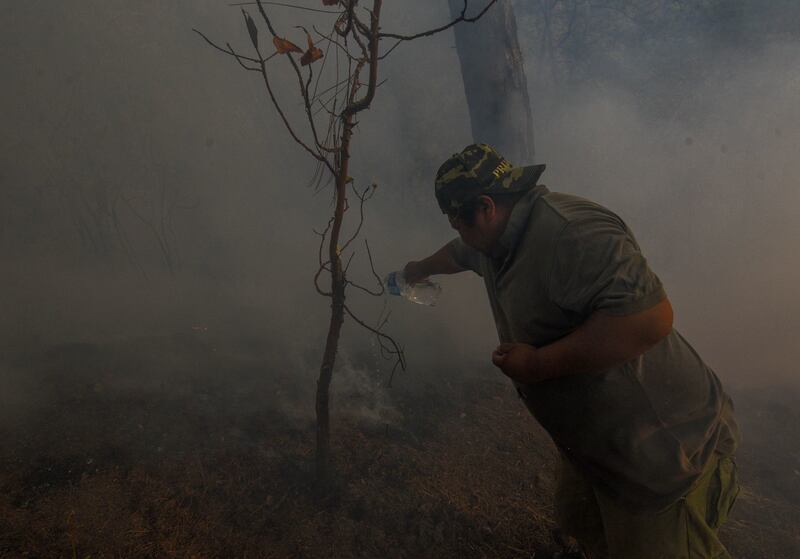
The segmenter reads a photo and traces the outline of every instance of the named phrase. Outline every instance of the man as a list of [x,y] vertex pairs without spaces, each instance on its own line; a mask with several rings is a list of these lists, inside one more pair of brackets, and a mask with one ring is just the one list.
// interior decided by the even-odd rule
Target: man
[[545,166],[514,167],[487,144],[471,145],[447,160],[438,171],[435,185],[437,202],[460,236],[426,259],[405,265],[406,277],[412,284],[432,275],[472,270],[483,277],[501,342],[492,355],[492,362],[511,378],[526,406],[552,437],[563,458],[556,500],[557,519],[563,530],[578,540],[587,557],[621,559],[729,558],[716,533],[739,492],[732,456],[739,440],[732,405],[716,376],[672,325],[672,309],[659,279],[650,269],[631,231],[617,215],[597,204],[575,196],[551,192],[537,182]]

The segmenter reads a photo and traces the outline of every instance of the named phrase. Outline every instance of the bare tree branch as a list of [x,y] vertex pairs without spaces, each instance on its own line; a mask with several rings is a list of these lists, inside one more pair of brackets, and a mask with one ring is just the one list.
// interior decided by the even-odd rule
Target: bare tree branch
[[[379,289],[374,291],[351,280],[347,279],[347,284],[352,286],[372,296],[377,297],[383,296],[385,292],[384,284],[382,280],[375,270],[372,255],[367,241],[365,238],[365,244],[368,257],[372,274],[375,279]],[[350,259],[356,253],[353,252]]]
[[[285,114],[272,89],[266,68],[266,62],[278,54],[277,52],[265,58],[261,55],[258,45],[253,44],[256,50],[259,58],[254,58],[245,56],[238,53],[232,49],[229,44],[227,49],[216,44],[197,29],[192,29],[199,35],[210,45],[217,50],[234,57],[241,66],[250,71],[255,71],[261,74],[270,99],[288,131],[296,143],[304,149],[317,160],[328,168],[331,173],[335,175],[335,169],[328,159],[318,152],[312,149],[297,135]],[[242,60],[258,63],[259,67],[255,68],[245,65]],[[315,136],[319,148],[322,148]],[[304,89],[301,80],[301,89]],[[312,121],[314,120],[309,116]]]
[[[404,371],[406,368],[405,356],[402,348],[394,339],[394,338],[378,329],[368,325],[354,314],[352,310],[346,305],[344,305],[345,312],[358,324],[375,335],[381,345],[382,348],[387,349],[387,353],[392,356],[396,361],[389,382],[390,386],[395,371],[398,366]],[[384,341],[389,344],[390,348],[384,345]]]
[[335,175],[336,171],[328,159],[319,153],[313,150],[302,140],[298,136],[293,129],[275,96],[269,81],[265,63],[263,60],[260,64],[260,71],[266,88],[273,105],[284,123],[285,126],[296,143],[306,150],[311,155],[327,167],[331,173]]
[[[353,251],[348,258],[347,262],[346,263],[343,268],[345,277],[346,277],[347,273],[357,251]],[[356,285],[348,280],[345,281],[349,284]]]
[[446,30],[462,22],[473,23],[479,20],[498,0],[490,0],[486,6],[475,16],[467,18],[466,14],[470,0],[464,0],[464,5],[460,16],[447,24],[437,28],[411,35],[405,35],[390,33],[380,33],[379,38],[393,38],[402,41],[408,41],[424,37],[428,37]]
[[364,212],[364,205],[374,194],[376,190],[376,186],[373,184],[366,187],[363,192],[359,192],[353,184],[353,190],[359,201],[359,222],[353,234],[342,247],[342,251],[346,250],[353,241],[359,234],[363,225],[365,217]]
[[369,246],[367,239],[364,240],[372,274],[375,279],[377,284],[381,288],[377,295],[380,296],[385,293],[385,289],[384,282],[375,270],[373,258]]
[[314,277],[314,283],[316,291],[321,295],[325,297],[333,297],[333,291],[327,291],[320,287],[319,283],[319,279],[323,271],[331,271],[327,264],[320,266]]
[[314,230],[312,231],[320,237],[320,243],[319,247],[318,260],[320,268],[324,266],[323,259],[324,244],[328,233],[329,232],[335,218],[331,218],[328,222],[326,228],[321,232]]
[[[354,17],[354,11],[357,1],[358,0],[348,0],[347,8],[341,15],[334,26],[335,31],[343,37],[348,36],[352,29],[352,25]],[[344,28],[340,28],[341,21],[346,21]]]
[[[343,12],[306,7],[293,4],[263,0],[262,0],[262,4],[284,7],[305,11],[330,14],[338,14]],[[253,1],[249,2],[240,2],[227,4],[230,6],[234,7],[252,5],[256,5],[256,2]]]
[[312,29],[319,35],[321,39],[327,41],[330,45],[334,45],[346,56],[355,59],[348,49],[344,46],[336,39],[332,35],[327,35],[320,31],[316,26],[312,26]]
[[377,82],[379,41],[380,41],[379,31],[380,13],[382,4],[382,0],[374,0],[373,7],[371,14],[371,22],[369,52],[368,58],[370,69],[367,92],[363,98],[356,102],[351,101],[345,109],[343,114],[349,116],[353,115],[369,107],[371,102],[374,97]]
[[[323,111],[324,111],[338,119],[341,116],[335,112],[338,96],[349,89],[349,78],[342,87],[338,87],[328,99],[324,101],[318,99],[316,101],[319,105],[319,107],[314,114],[318,114]],[[329,103],[333,105],[330,109],[328,107]],[[338,135],[334,135],[334,137],[338,137]]]
[[406,41],[402,39],[398,39],[393,46],[388,49],[385,53],[379,56],[378,60],[383,60],[389,56],[396,48],[401,44]]
[[[311,109],[311,104],[308,87],[311,81],[311,76],[312,70],[310,64],[308,68],[310,76],[305,84],[300,68],[290,52],[285,54],[290,63],[298,79],[300,92],[305,104],[305,110],[309,124],[311,133],[317,148],[322,149],[323,147],[319,139],[314,118]],[[264,0],[256,0],[259,11],[273,37],[277,37],[277,34],[266,11],[263,6]],[[331,167],[331,171],[335,174],[335,170]]]
[[[259,71],[259,68],[246,65],[243,61],[247,61],[251,62],[260,63],[261,60],[239,54],[231,47],[230,43],[226,43],[228,48],[226,49],[216,44],[199,30],[193,28],[193,31],[202,37],[209,45],[218,50],[235,58],[244,69],[251,71]],[[274,54],[264,61],[265,62],[274,56]]]

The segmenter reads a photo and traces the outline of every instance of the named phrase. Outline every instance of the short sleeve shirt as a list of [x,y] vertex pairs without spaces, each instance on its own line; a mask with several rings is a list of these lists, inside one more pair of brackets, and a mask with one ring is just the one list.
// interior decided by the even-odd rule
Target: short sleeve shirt
[[[530,385],[516,384],[522,399],[568,459],[612,496],[642,507],[663,507],[686,493],[715,450],[732,454],[738,437],[731,404],[715,374],[675,329],[654,347],[627,363],[592,373],[567,376]],[[549,191],[545,186],[536,186],[515,205],[495,256],[491,258],[468,247],[458,237],[449,244],[454,260],[483,277],[501,342],[519,342],[541,347],[570,334],[596,312],[627,316],[653,307],[667,296],[661,283],[647,261],[629,228],[618,215],[599,205],[579,197]]]

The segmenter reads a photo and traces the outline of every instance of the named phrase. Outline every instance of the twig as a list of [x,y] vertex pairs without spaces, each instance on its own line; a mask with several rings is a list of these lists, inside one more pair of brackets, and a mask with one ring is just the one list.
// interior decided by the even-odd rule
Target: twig
[[359,234],[362,228],[365,219],[364,208],[365,203],[373,196],[376,189],[374,184],[366,187],[363,193],[359,192],[353,184],[353,190],[360,202],[359,207],[359,222],[353,234],[345,243],[342,247],[342,251],[346,250]]
[[[308,67],[309,71],[309,77],[305,84],[303,78],[300,68],[290,52],[285,54],[290,63],[298,79],[300,92],[303,99],[311,133],[315,143],[318,149],[324,149],[319,139],[313,114],[312,114],[308,88],[311,81],[311,75],[313,71],[310,64]],[[278,37],[263,5],[265,0],[256,0],[259,11],[273,37]],[[332,167],[331,172],[336,174]]]
[[344,310],[354,321],[367,330],[373,333],[378,339],[382,346],[384,341],[389,343],[392,347],[388,354],[395,356],[396,361],[390,377],[389,384],[390,385],[398,365],[402,370],[406,370],[406,365],[404,353],[402,347],[398,345],[394,338],[376,328],[371,327],[355,315],[347,305],[344,305]]
[[[239,59],[257,63],[262,62],[262,60],[249,57],[236,53],[231,47],[229,43],[227,44],[228,50],[218,45],[196,28],[191,29],[203,38],[209,45],[218,50],[224,53],[232,56],[239,60]],[[250,67],[246,67],[247,70],[251,69]],[[257,67],[255,70],[258,71]]]
[[[373,7],[371,14],[371,22],[369,48],[369,57],[368,57],[370,68],[367,91],[363,98],[356,102],[351,99],[350,103],[343,112],[343,116],[351,116],[369,107],[374,96],[376,88],[379,56],[379,44],[380,38],[379,31],[380,13],[382,4],[382,0],[374,0]],[[358,76],[358,69],[354,75]],[[355,92],[355,86],[352,91]]]
[[331,36],[326,35],[319,30],[318,30],[316,26],[312,26],[312,29],[319,35],[320,39],[328,42],[328,46],[334,45],[348,57],[354,58],[352,54],[339,42]]
[[[271,5],[290,8],[305,11],[330,14],[338,14],[343,12],[336,11],[313,8],[286,3],[263,0],[261,0],[263,4]],[[236,3],[229,3],[228,5],[233,7],[251,5],[255,5],[257,2],[238,2]]]
[[469,4],[469,0],[464,0],[464,5],[460,16],[447,24],[437,28],[411,35],[403,35],[392,33],[380,33],[379,38],[393,38],[402,41],[408,41],[424,37],[428,37],[446,30],[461,22],[473,23],[478,21],[498,0],[490,0],[486,6],[474,17],[467,17],[466,14]]
[[385,292],[385,288],[383,282],[381,278],[375,270],[374,263],[367,239],[364,240],[370,266],[373,276],[380,287],[379,295],[383,295]]
[[[356,251],[353,251],[348,258],[348,259],[343,269],[344,271],[345,277],[349,269],[351,263],[354,258]],[[349,284],[356,285],[354,284],[348,280],[346,280],[348,284]]]
[[326,291],[319,286],[319,278],[323,271],[330,271],[329,265],[330,261],[323,261],[323,254],[325,242],[328,234],[335,219],[332,216],[329,220],[324,231],[320,232],[314,230],[312,231],[320,237],[320,243],[318,251],[318,260],[319,266],[314,278],[314,284],[317,291],[322,295],[328,297],[332,297],[333,293],[330,291]]

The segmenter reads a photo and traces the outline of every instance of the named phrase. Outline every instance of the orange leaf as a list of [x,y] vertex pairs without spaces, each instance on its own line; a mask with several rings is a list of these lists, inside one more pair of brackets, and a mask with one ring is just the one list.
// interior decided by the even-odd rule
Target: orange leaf
[[291,52],[295,52],[302,53],[303,51],[298,46],[291,42],[283,38],[277,37],[273,37],[273,42],[276,48],[278,53],[285,54]]
[[317,47],[313,47],[306,51],[300,59],[301,65],[305,66],[323,57],[323,51]]
[[307,33],[308,50],[304,53],[300,60],[301,65],[305,66],[323,57],[323,53],[322,50],[314,46],[311,36]]

